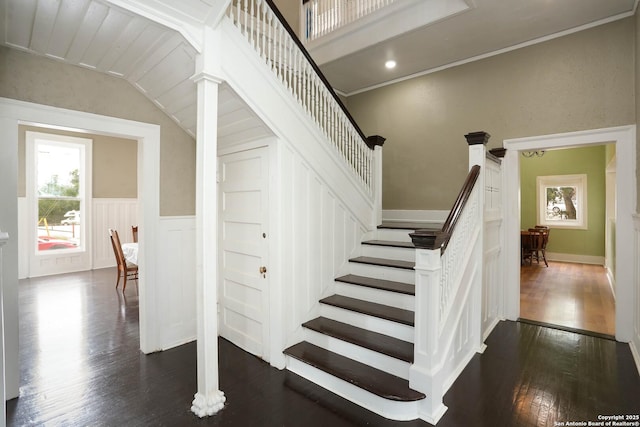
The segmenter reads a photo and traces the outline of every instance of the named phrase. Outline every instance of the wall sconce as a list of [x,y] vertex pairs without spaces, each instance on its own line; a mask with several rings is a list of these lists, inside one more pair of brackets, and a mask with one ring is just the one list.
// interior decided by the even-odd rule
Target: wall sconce
[[536,156],[537,157],[541,157],[544,155],[545,151],[546,150],[537,150],[535,151],[524,151],[521,153],[524,157],[529,158]]

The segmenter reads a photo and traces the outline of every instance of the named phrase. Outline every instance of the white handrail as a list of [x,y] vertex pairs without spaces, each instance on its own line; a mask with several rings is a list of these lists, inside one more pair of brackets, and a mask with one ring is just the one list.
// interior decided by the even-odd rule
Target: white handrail
[[327,85],[325,80],[316,72],[317,66],[310,61],[310,57],[300,46],[265,0],[234,0],[227,10],[227,15],[286,88],[295,98],[318,126],[331,144],[354,172],[369,196],[373,196],[374,185],[372,177],[373,151],[364,140],[361,131],[356,128],[331,89]]
[[303,26],[302,37],[305,42],[317,39],[395,2],[397,0],[309,0],[303,4],[302,8]]

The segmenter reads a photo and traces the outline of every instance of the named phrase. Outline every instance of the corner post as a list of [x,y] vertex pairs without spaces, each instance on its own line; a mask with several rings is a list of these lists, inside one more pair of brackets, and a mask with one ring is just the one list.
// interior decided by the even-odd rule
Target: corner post
[[470,335],[475,342],[476,351],[482,353],[486,347],[483,342],[483,303],[482,299],[483,291],[483,285],[485,277],[484,254],[485,204],[486,146],[490,136],[486,131],[468,133],[465,137],[469,146],[469,169],[475,165],[479,165],[481,169],[476,184],[478,187],[478,212],[480,216],[479,221],[480,227],[478,239],[478,247],[473,251],[474,256],[479,258],[477,263],[479,271],[474,281],[472,290],[473,310],[475,320],[471,323],[473,330]]
[[374,185],[374,222],[373,227],[382,224],[382,175],[383,177],[382,168],[383,167],[382,160],[382,148],[386,140],[384,137],[377,135],[367,136],[367,144],[373,151],[373,168],[374,177],[373,181]]
[[448,409],[443,403],[444,387],[444,381],[439,354],[440,317],[441,281],[441,249],[449,235],[441,231],[427,230],[418,230],[410,234],[413,243],[416,248],[415,281],[414,361],[410,368],[409,375],[409,384],[412,389],[425,393],[427,397],[423,409],[425,418],[434,425]]
[[197,85],[197,127],[196,150],[196,276],[197,298],[196,302],[197,318],[197,390],[190,410],[200,417],[213,415],[223,408],[225,400],[224,393],[219,390],[218,355],[217,282],[218,243],[217,228],[218,221],[217,152],[218,90],[221,82],[219,59],[220,55],[219,34],[209,27],[205,27],[203,49],[196,61],[196,74],[191,78]]

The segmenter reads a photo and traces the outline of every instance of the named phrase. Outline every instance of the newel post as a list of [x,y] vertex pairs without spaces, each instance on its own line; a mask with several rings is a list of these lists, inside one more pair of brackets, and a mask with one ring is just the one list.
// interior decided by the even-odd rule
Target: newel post
[[384,137],[377,135],[367,136],[367,144],[373,151],[373,171],[374,177],[373,181],[374,189],[374,216],[375,226],[382,224],[382,148],[386,140]]
[[484,254],[485,204],[486,192],[485,180],[486,170],[486,161],[487,154],[486,145],[490,137],[488,133],[483,131],[468,133],[465,137],[469,146],[469,169],[474,165],[479,165],[481,168],[476,184],[478,188],[479,206],[478,212],[480,228],[478,238],[478,246],[477,251],[474,251],[474,256],[479,258],[477,263],[479,271],[472,285],[472,294],[473,316],[475,320],[471,322],[472,328],[470,332],[470,339],[475,343],[476,351],[482,353],[486,347],[483,343],[483,304],[482,299],[484,276],[485,278]]
[[443,404],[444,386],[444,381],[439,354],[439,338],[441,318],[440,306],[441,292],[441,248],[449,235],[441,231],[427,230],[418,230],[410,234],[413,243],[416,248],[415,281],[414,362],[410,368],[409,377],[410,388],[425,393],[427,397],[426,415],[430,422],[435,423],[445,412],[448,408]]

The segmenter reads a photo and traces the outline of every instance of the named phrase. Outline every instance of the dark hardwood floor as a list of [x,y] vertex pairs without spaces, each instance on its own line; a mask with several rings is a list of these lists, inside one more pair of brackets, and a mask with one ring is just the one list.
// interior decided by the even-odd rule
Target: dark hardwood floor
[[[196,345],[192,343],[167,351],[146,356],[138,351],[138,298],[135,283],[128,286],[125,295],[114,289],[115,268],[20,281],[20,336],[21,382],[20,396],[7,404],[9,426],[251,426],[428,426],[422,421],[396,422],[383,419],[289,372],[275,369],[224,340],[220,340],[220,387],[227,397],[225,408],[213,417],[199,419],[188,410],[196,387]],[[488,347],[484,354],[475,356],[444,397],[449,409],[437,426],[553,426],[555,421],[597,421],[597,415],[640,414],[640,379],[627,345],[604,339],[517,322],[501,322],[487,340]]]

